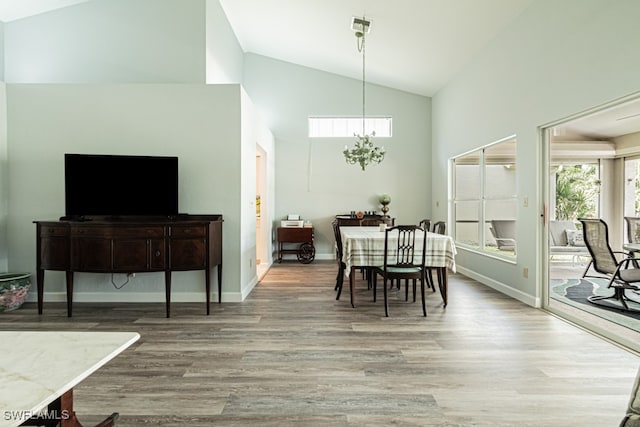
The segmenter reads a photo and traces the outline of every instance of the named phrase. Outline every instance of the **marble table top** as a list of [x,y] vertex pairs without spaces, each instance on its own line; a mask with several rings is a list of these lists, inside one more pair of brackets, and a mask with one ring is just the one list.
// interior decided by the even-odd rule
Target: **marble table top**
[[27,419],[43,410],[52,402],[116,356],[140,338],[140,334],[133,332],[90,332],[56,331],[0,331],[0,426],[18,426]]

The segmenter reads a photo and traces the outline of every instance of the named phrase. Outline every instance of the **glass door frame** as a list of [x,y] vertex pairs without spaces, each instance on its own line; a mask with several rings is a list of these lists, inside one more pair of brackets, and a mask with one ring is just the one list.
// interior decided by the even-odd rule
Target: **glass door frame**
[[550,194],[551,140],[551,132],[554,127],[588,115],[606,111],[611,108],[630,101],[640,99],[640,92],[632,95],[601,105],[575,115],[542,125],[538,127],[540,177],[541,223],[539,240],[540,242],[539,287],[537,294],[540,296],[541,308],[556,316],[604,338],[612,342],[623,346],[636,352],[640,352],[640,343],[637,339],[637,334],[629,333],[627,328],[593,315],[586,314],[580,310],[562,303],[553,301],[550,297],[550,261],[549,238],[549,221],[550,215],[548,211],[551,198],[556,196]]

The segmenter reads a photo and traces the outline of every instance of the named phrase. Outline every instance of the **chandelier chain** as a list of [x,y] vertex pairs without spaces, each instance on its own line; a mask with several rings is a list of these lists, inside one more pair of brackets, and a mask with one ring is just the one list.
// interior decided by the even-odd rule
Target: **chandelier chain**
[[375,131],[372,131],[370,135],[366,133],[366,61],[365,34],[367,29],[363,26],[370,23],[363,18],[361,20],[363,24],[362,31],[356,31],[357,45],[358,50],[362,55],[362,134],[353,134],[356,138],[355,148],[351,149],[346,145],[343,152],[347,163],[360,165],[363,172],[369,164],[379,163],[384,159],[385,153],[384,147],[376,147],[371,138],[375,136]]
[[366,57],[365,50],[365,35],[363,31],[362,38],[361,48],[362,56],[362,135],[365,135],[366,107],[365,88],[365,57]]

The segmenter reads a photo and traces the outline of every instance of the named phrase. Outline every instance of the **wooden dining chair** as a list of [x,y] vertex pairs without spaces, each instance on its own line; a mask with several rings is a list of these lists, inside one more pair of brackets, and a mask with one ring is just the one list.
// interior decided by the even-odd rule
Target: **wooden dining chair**
[[373,267],[373,298],[376,302],[377,275],[383,277],[383,285],[385,314],[388,318],[388,290],[387,281],[401,280],[405,279],[406,288],[405,293],[408,300],[408,279],[413,281],[413,297],[414,303],[416,298],[416,281],[420,281],[423,316],[427,315],[426,308],[424,282],[425,278],[425,260],[426,236],[422,240],[422,250],[420,255],[416,255],[416,246],[415,242],[416,232],[422,232],[422,228],[416,225],[400,225],[385,229],[384,260],[383,266]]
[[338,270],[336,278],[336,283],[334,289],[337,291],[336,300],[339,300],[341,293],[343,285],[346,266],[342,260],[343,256],[343,250],[340,230],[338,221],[333,221],[332,224],[334,233],[335,241],[336,261],[337,259]]
[[444,235],[446,231],[446,223],[443,221],[438,221],[434,223],[433,226],[432,232],[435,233],[439,234]]
[[429,219],[423,219],[419,222],[419,226],[422,228],[426,231],[430,231],[431,229],[431,220]]

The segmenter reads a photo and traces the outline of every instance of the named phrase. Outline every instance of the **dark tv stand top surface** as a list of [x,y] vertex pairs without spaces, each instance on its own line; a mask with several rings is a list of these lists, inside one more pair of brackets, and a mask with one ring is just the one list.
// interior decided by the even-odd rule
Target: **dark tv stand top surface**
[[140,216],[136,215],[108,216],[99,215],[83,216],[66,216],[60,217],[59,221],[66,222],[71,222],[78,223],[82,222],[103,223],[132,223],[137,224],[146,223],[163,224],[190,221],[213,221],[218,220],[223,221],[223,215],[203,215],[179,214],[174,216]]

